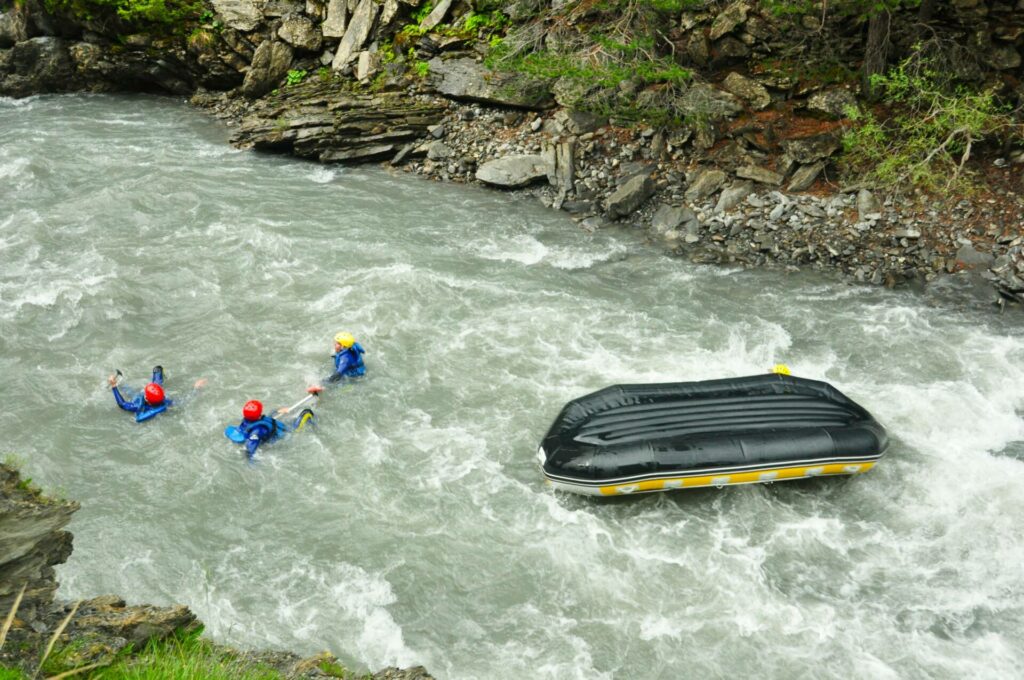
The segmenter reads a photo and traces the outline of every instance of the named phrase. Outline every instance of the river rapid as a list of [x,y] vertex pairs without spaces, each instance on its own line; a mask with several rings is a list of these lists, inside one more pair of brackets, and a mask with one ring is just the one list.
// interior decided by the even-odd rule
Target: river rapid
[[[813,678],[1006,678],[1020,675],[1024,644],[1024,315],[965,308],[914,292],[849,286],[818,276],[701,267],[666,257],[627,229],[585,234],[563,215],[501,193],[424,181],[378,168],[329,167],[231,149],[225,128],[178,101],[147,97],[69,96],[0,101],[0,453],[20,457],[26,476],[83,504],[72,524],[76,550],[58,575],[65,600],[116,592],[135,603],[189,604],[218,642],[312,654],[327,648],[356,670],[420,664],[442,679]],[[827,380],[871,411],[890,430],[891,448],[876,468],[863,476],[598,500],[557,494],[545,486],[535,455],[539,441],[565,401],[613,383],[694,380],[759,373],[783,361],[799,376]],[[329,371],[332,335],[349,329],[366,348],[367,378],[326,393],[315,407],[319,427],[261,449],[254,465],[222,433],[248,399],[289,406]],[[198,377],[209,385],[167,414],[141,425],[117,409],[104,379],[118,367],[139,388],[155,363],[165,366],[168,396],[185,397]]]

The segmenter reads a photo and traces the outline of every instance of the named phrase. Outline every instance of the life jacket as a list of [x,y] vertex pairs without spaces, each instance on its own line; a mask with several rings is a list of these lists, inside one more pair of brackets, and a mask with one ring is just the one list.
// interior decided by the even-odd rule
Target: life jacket
[[345,369],[343,375],[350,377],[361,376],[365,374],[366,368],[361,355],[365,353],[364,348],[356,341],[351,348],[347,348],[335,355],[335,366],[337,370],[342,357],[347,355],[349,359],[349,364]]
[[243,420],[239,425],[238,429],[242,431],[248,438],[255,431],[260,440],[271,440],[288,431],[284,424],[269,416],[263,415],[259,419],[252,421]]

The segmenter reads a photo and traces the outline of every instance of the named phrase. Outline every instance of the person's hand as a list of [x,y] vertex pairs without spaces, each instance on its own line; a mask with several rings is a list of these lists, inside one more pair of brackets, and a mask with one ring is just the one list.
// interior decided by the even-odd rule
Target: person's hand
[[287,413],[289,409],[287,408],[289,407],[281,407],[276,410],[276,414],[278,415],[282,415]]
[[307,388],[307,393],[312,394],[317,394],[323,391],[323,387],[318,385],[314,385]]
[[203,378],[199,378],[194,384],[194,389],[200,389],[204,387],[207,383],[207,379]]
[[117,376],[113,374],[111,374],[108,378],[108,383],[110,387],[115,387],[117,384]]

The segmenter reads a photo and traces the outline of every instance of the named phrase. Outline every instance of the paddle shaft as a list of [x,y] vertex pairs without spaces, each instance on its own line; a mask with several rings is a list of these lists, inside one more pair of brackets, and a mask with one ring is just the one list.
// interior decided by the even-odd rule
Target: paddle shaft
[[319,393],[311,393],[301,400],[287,409],[278,411],[279,414],[284,414],[289,413],[305,403],[315,398]]

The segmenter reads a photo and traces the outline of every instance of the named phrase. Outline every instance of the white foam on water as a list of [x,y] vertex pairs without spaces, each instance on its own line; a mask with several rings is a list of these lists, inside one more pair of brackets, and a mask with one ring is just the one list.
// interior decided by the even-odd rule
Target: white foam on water
[[23,175],[25,170],[30,164],[29,158],[15,158],[0,163],[0,179],[11,181],[12,179]]
[[477,254],[484,259],[500,261],[512,261],[527,265],[535,264],[542,261],[549,252],[549,248],[531,235],[521,234],[496,242],[492,241],[484,244],[478,245]]
[[385,608],[395,602],[396,598],[385,578],[372,575],[359,568],[343,564],[340,575],[341,579],[330,587],[330,591],[347,615],[361,624],[356,644],[358,653],[373,667],[394,666],[406,667],[418,663],[418,657],[404,642],[402,630]]
[[495,235],[485,240],[472,242],[472,251],[474,255],[486,260],[505,262],[514,262],[528,266],[532,266],[544,263],[558,269],[570,271],[589,269],[597,264],[620,259],[630,251],[626,244],[612,242],[588,249],[546,244],[536,235],[517,233],[519,234]]
[[337,167],[317,166],[308,176],[309,180],[318,184],[327,184],[332,182],[336,179],[344,174],[344,169]]
[[36,103],[40,101],[42,95],[31,95],[31,96],[19,98],[0,96],[0,106],[12,108],[26,109],[27,110],[18,113],[23,114],[33,109]]

